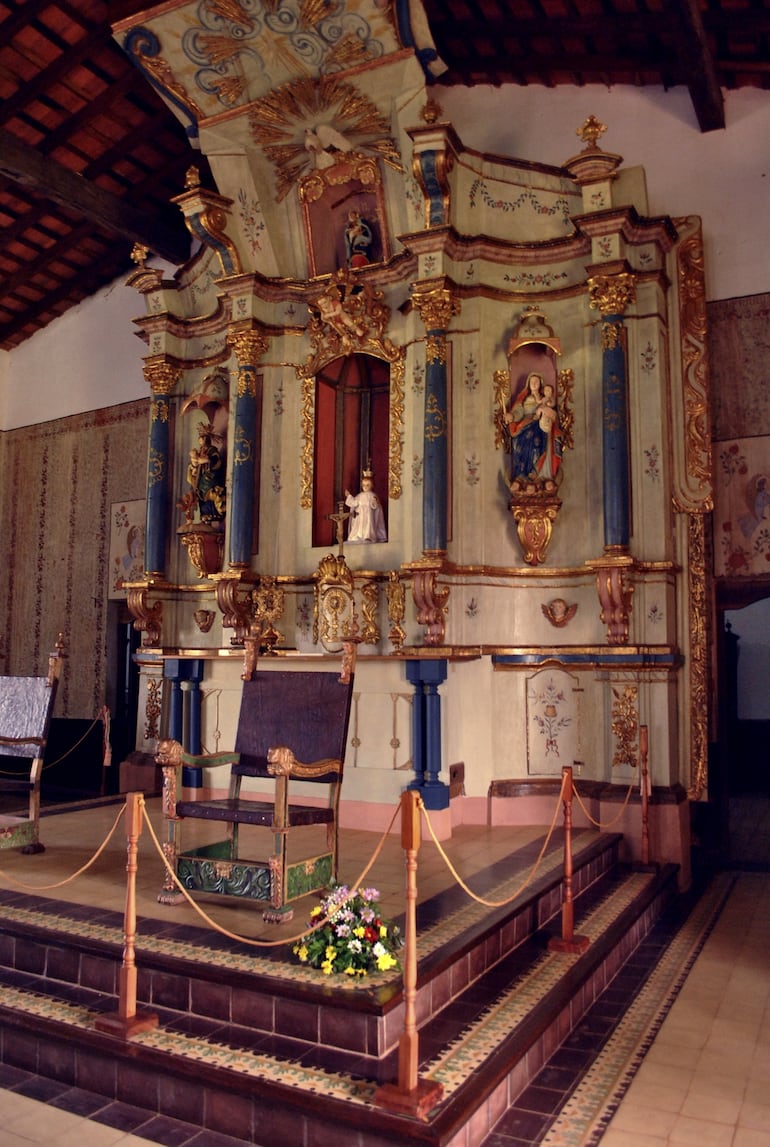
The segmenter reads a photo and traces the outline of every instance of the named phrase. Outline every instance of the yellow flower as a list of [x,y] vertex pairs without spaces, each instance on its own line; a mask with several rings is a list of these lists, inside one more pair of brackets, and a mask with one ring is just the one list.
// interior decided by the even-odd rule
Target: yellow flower
[[395,966],[397,962],[391,954],[386,952],[377,957],[377,966],[379,971],[386,971]]
[[356,969],[351,965],[345,968],[345,974],[351,976],[355,975]]
[[306,962],[308,957],[308,948],[304,945],[302,946],[296,946],[294,950],[298,957],[301,962]]
[[365,930],[364,926],[360,926],[352,930],[355,937],[359,938],[363,938],[365,934]]
[[322,915],[322,909],[320,906],[316,906],[311,910],[310,915],[312,917],[316,917]]
[[332,964],[330,960],[322,962],[321,967],[322,972],[327,975],[331,974],[332,970]]
[[325,952],[325,956],[327,960],[333,960],[336,954],[336,949],[332,946],[327,946]]
[[381,939],[385,939],[388,934],[388,930],[385,925],[381,925],[379,929],[379,934]]

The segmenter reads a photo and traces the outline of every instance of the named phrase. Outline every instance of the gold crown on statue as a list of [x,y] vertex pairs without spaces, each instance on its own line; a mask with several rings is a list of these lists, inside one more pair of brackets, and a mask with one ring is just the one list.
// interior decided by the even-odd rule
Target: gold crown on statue
[[362,472],[362,478],[373,478],[373,472],[370,467],[366,467]]

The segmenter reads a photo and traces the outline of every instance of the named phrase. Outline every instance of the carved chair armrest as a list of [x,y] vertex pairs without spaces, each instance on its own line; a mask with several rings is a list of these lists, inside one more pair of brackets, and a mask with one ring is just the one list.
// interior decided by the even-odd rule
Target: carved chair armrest
[[283,776],[307,780],[313,780],[330,773],[342,774],[342,760],[330,758],[308,763],[304,763],[297,760],[291,749],[285,746],[270,747],[267,752],[268,770],[271,776],[279,777]]
[[195,755],[186,753],[178,741],[170,739],[164,739],[159,742],[155,760],[162,767],[163,777],[161,808],[164,819],[171,821],[178,821],[176,810],[180,773],[183,766],[200,767],[204,765],[215,767],[226,764],[233,765],[239,761],[239,754],[230,753],[207,755]]
[[238,753],[200,754],[190,754],[184,751],[180,743],[176,740],[166,739],[159,742],[156,757],[156,763],[164,768],[170,767],[178,769],[184,766],[191,767],[216,767],[237,764],[240,758]]

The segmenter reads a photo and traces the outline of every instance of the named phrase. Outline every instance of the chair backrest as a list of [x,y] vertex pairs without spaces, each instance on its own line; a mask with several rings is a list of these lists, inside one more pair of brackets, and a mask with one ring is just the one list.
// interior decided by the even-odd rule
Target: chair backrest
[[57,680],[44,677],[0,676],[0,755],[19,757],[38,757],[43,755],[56,693]]
[[[307,763],[328,758],[344,761],[353,686],[352,673],[348,683],[340,683],[339,673],[275,671],[257,671],[252,679],[244,682],[235,748],[240,755],[240,764],[233,768],[243,775],[268,776],[267,753],[271,747],[288,746],[298,760]],[[329,773],[317,778],[319,784],[341,779],[341,775]]]

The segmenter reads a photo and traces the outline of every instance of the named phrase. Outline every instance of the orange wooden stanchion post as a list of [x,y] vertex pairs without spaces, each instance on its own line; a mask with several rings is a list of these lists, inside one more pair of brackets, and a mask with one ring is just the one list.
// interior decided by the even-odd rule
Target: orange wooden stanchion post
[[420,1079],[418,1074],[419,1054],[419,1038],[416,1024],[415,1009],[417,978],[417,941],[416,918],[417,890],[417,858],[421,842],[420,827],[419,794],[413,790],[406,790],[401,797],[402,845],[406,853],[406,910],[403,970],[404,1030],[400,1038],[398,1062],[399,1068],[398,1083],[380,1086],[375,1093],[375,1103],[388,1110],[425,1119],[432,1108],[442,1099],[443,1085],[433,1081]]
[[142,1031],[149,1030],[157,1026],[159,1017],[153,1012],[137,1012],[137,970],[135,960],[136,920],[136,883],[138,842],[141,834],[143,794],[134,792],[126,796],[127,875],[126,905],[124,923],[124,945],[123,960],[119,976],[119,1000],[118,1011],[97,1017],[94,1024],[97,1030],[127,1038]]
[[562,772],[562,796],[564,808],[564,847],[562,917],[562,936],[552,937],[549,942],[549,950],[558,952],[581,953],[585,951],[590,943],[589,937],[574,934],[574,908],[572,882],[573,878],[572,828],[573,776],[571,766],[564,766]]

